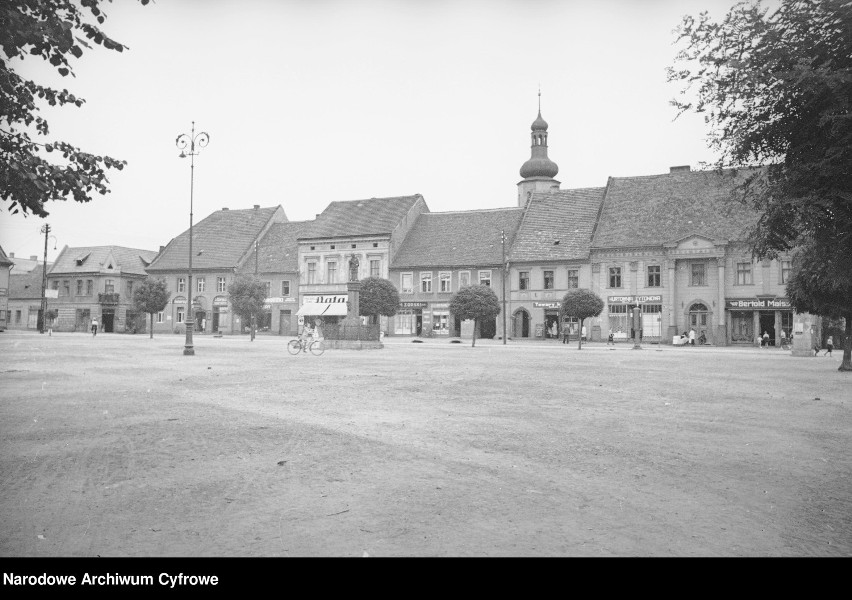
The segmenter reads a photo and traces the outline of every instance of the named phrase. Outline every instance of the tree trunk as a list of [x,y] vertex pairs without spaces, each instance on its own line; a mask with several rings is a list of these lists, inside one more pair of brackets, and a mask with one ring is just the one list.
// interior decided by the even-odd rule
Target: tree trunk
[[843,346],[843,358],[838,371],[852,371],[852,310],[844,315],[845,323],[845,337]]
[[153,339],[153,323],[154,313],[149,313],[150,319],[150,339]]
[[475,343],[477,336],[478,338],[479,330],[479,319],[475,317],[474,322],[474,328],[472,336],[472,347],[475,347]]
[[582,349],[582,332],[584,324],[584,319],[580,319],[579,325],[580,325],[578,332],[578,349]]
[[250,341],[254,341],[255,337],[255,333],[256,321],[255,315],[252,315],[250,321]]

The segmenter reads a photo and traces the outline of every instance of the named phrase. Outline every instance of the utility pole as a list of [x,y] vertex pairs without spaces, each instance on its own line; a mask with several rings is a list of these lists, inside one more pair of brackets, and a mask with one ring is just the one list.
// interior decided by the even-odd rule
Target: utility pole
[[505,250],[505,231],[501,229],[502,257],[502,261],[501,265],[502,275],[501,279],[502,285],[502,302],[503,324],[503,344],[506,345],[507,341],[507,331],[506,327],[507,323],[506,310],[506,280],[508,273]]
[[42,335],[45,331],[45,326],[47,305],[46,296],[46,284],[47,280],[46,273],[46,264],[48,245],[48,240],[51,229],[50,225],[46,223],[46,224],[42,226],[41,231],[45,234],[43,268],[41,300],[41,326],[39,331]]

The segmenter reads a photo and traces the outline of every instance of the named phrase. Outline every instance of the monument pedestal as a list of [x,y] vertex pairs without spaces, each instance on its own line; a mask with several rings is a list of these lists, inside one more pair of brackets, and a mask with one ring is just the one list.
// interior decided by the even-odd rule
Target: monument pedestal
[[813,348],[817,342],[821,340],[821,321],[820,317],[806,313],[800,314],[794,312],[793,319],[793,346],[792,355],[801,357],[810,356],[814,356]]

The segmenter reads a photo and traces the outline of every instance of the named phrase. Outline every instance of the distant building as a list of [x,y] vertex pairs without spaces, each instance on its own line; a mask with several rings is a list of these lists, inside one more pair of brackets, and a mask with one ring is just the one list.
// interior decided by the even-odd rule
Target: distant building
[[[400,306],[397,314],[389,320],[387,333],[393,335],[460,336],[463,328],[462,321],[448,310],[454,294],[466,286],[483,284],[492,287],[499,299],[503,299],[504,250],[508,254],[524,211],[520,208],[507,208],[422,214],[407,236],[391,265],[390,280],[400,291]],[[499,317],[480,324],[481,338],[503,337],[503,319]]]
[[0,246],[0,331],[5,330],[8,326],[9,311],[8,302],[10,282],[10,273],[13,263]]
[[56,308],[59,313],[53,327],[55,331],[87,331],[93,318],[98,319],[100,331],[107,333],[131,331],[144,328],[144,315],[136,314],[133,309],[133,291],[146,276],[145,270],[158,253],[153,251],[114,246],[72,247],[65,246],[47,273],[47,288],[52,291],[47,301],[48,309]]
[[9,278],[8,305],[6,312],[6,319],[8,330],[38,330],[41,316],[41,307],[43,276],[43,267],[39,264],[33,270],[16,273],[13,269]]
[[242,322],[230,309],[228,286],[234,281],[237,271],[243,267],[254,250],[255,242],[259,242],[275,224],[288,221],[284,209],[280,206],[262,208],[257,205],[250,209],[230,210],[226,208],[215,212],[193,226],[192,263],[192,281],[188,282],[189,250],[189,229],[172,239],[146,270],[149,275],[166,281],[171,297],[168,307],[155,317],[154,332],[182,332],[186,321],[187,296],[191,295],[194,331],[205,333],[237,333],[245,331],[250,324]]

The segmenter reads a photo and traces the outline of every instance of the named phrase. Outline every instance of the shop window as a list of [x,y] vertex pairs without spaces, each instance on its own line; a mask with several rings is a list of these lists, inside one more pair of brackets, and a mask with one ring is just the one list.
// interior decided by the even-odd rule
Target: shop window
[[491,287],[491,279],[492,273],[490,269],[486,271],[479,271],[479,284]]
[[421,292],[426,293],[432,293],[432,272],[421,272]]
[[281,283],[281,295],[285,297],[290,296],[290,281],[288,280],[283,280]]
[[706,286],[706,265],[703,263],[691,263],[691,273],[690,286]]
[[780,283],[783,284],[789,283],[788,282],[792,273],[792,262],[789,260],[780,260]]
[[337,261],[327,261],[327,278],[326,283],[337,283]]
[[525,290],[529,289],[529,271],[519,271],[519,290]]
[[177,278],[177,292],[182,294],[185,290],[185,278],[181,277]]
[[647,287],[661,287],[661,267],[658,265],[652,265],[647,267]]
[[224,277],[217,277],[217,292],[220,293],[226,292],[226,278]]
[[205,278],[203,277],[198,277],[197,280],[197,293],[201,293],[205,291]]
[[307,262],[307,284],[313,284],[317,283],[316,272],[316,262]]
[[459,288],[465,287],[470,285],[470,271],[459,271]]
[[451,272],[439,272],[440,288],[440,292],[445,293],[451,292]]
[[550,270],[544,270],[544,289],[554,289],[554,271]]
[[752,264],[749,262],[742,262],[737,264],[737,285],[750,285],[753,283],[752,278]]
[[621,288],[622,284],[621,267],[609,267],[609,288]]
[[432,330],[435,335],[448,335],[449,331],[448,327],[449,321],[449,316],[448,312],[440,311],[434,311],[432,317]]
[[414,294],[413,283],[413,273],[401,273],[401,293],[406,294]]
[[631,331],[630,314],[627,305],[612,305],[608,307],[609,319],[609,333],[613,334],[613,340],[623,340],[628,339]]
[[381,261],[378,259],[371,259],[370,262],[370,276],[375,278],[381,277]]
[[571,289],[575,289],[579,287],[579,269],[567,269],[567,288]]

